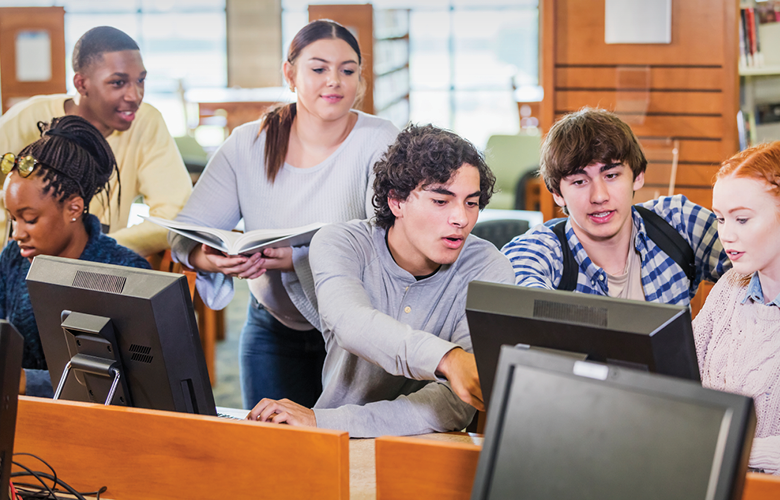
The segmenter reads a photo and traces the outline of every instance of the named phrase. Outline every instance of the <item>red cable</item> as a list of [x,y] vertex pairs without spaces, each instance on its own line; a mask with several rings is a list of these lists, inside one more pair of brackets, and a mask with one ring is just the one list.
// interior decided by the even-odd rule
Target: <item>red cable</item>
[[9,482],[9,485],[10,491],[12,495],[12,500],[21,500],[21,498],[19,496],[17,491],[13,485],[13,483]]

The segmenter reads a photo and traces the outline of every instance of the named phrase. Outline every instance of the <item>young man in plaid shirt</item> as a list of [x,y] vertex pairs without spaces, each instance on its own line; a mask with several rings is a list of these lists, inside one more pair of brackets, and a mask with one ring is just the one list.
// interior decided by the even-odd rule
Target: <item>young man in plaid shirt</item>
[[[718,238],[716,219],[713,213],[679,195],[660,198],[641,204],[661,218],[685,240],[693,251],[693,267],[687,272],[648,236],[645,221],[632,203],[634,192],[643,186],[647,161],[632,130],[614,114],[603,110],[585,108],[564,117],[552,127],[542,147],[541,174],[555,201],[569,216],[565,223],[565,237],[577,267],[576,285],[570,285],[576,292],[688,306],[703,278],[715,282],[731,265]],[[538,226],[515,238],[501,250],[513,263],[517,285],[552,289],[559,289],[564,273],[564,250],[560,240],[553,230],[553,223]]]

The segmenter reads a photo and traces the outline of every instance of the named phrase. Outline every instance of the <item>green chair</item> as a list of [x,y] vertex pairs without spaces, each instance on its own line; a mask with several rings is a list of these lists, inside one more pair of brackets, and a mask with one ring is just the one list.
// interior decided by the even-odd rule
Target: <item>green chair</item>
[[519,134],[517,135],[493,135],[488,139],[486,151],[486,161],[496,177],[496,187],[498,192],[494,194],[488,208],[497,209],[515,209],[515,193],[518,182],[524,174],[538,168],[540,160],[540,154],[541,136]]
[[187,169],[192,174],[199,175],[204,169],[209,159],[207,153],[194,137],[190,136],[173,137]]

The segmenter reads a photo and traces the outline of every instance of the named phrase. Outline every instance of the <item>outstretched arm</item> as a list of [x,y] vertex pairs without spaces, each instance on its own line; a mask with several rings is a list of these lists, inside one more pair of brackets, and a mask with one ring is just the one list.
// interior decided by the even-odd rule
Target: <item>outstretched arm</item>
[[555,290],[560,281],[563,271],[563,256],[560,243],[554,233],[546,227],[537,227],[525,234],[515,238],[504,246],[501,251],[511,261],[515,276],[515,283],[520,286],[540,288]]

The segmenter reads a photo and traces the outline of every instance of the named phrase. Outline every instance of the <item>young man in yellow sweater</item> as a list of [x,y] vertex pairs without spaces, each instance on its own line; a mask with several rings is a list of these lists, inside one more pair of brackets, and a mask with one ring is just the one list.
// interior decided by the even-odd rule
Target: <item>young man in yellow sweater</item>
[[[146,73],[138,46],[127,34],[114,28],[104,26],[90,29],[77,41],[73,54],[74,84],[77,96],[61,95],[37,96],[16,105],[0,117],[0,154],[7,152],[17,153],[40,137],[38,122],[49,122],[57,116],[78,115],[92,123],[106,138],[114,153],[120,172],[121,198],[116,179],[112,179],[109,204],[103,199],[94,199],[89,210],[98,217],[110,236],[119,243],[146,257],[168,247],[166,230],[147,221],[127,229],[131,203],[141,194],[150,209],[150,215],[172,220],[185,204],[191,192],[191,181],[182,159],[159,111],[148,104],[142,103]],[[5,229],[5,209],[0,205],[0,228]]]

